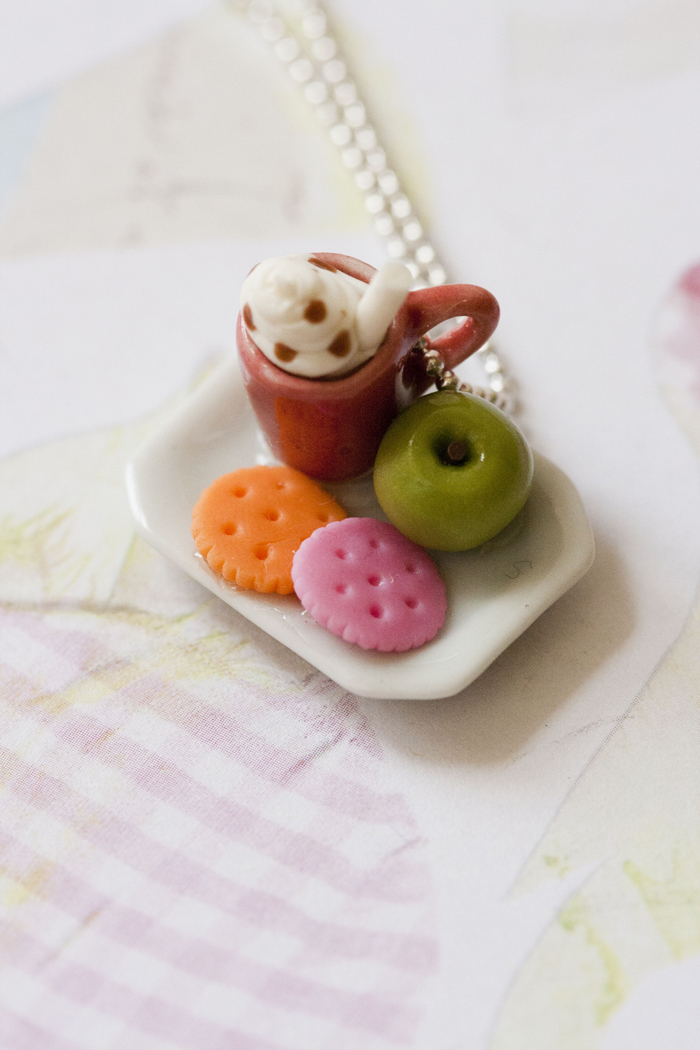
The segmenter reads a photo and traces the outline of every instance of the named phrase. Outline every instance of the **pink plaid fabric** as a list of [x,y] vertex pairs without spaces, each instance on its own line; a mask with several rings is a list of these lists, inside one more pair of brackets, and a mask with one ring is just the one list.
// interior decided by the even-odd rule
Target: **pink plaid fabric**
[[[203,613],[192,616],[180,639],[177,674],[168,666],[177,627],[144,614],[60,610],[2,612],[0,631],[0,668],[4,730],[0,750],[3,790],[0,826],[3,913],[0,947],[4,964],[0,1043],[5,1050],[166,1050],[300,1050],[410,1046],[417,1036],[438,957],[429,881],[421,839],[406,800],[392,783],[379,749],[354,700],[316,673],[302,683],[288,672],[245,661],[232,668],[228,655],[245,643],[224,643],[220,662],[201,669],[203,639],[212,638]],[[200,642],[191,640],[192,624],[200,619]]]

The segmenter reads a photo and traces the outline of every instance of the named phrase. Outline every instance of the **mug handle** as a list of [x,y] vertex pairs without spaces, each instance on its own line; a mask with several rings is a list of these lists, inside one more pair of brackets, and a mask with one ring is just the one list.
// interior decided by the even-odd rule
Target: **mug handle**
[[408,312],[407,330],[413,343],[435,326],[450,318],[464,316],[464,322],[452,330],[429,342],[431,347],[440,353],[448,369],[452,369],[484,345],[497,327],[500,312],[498,302],[490,292],[479,286],[460,284],[417,290],[408,294],[405,304]]

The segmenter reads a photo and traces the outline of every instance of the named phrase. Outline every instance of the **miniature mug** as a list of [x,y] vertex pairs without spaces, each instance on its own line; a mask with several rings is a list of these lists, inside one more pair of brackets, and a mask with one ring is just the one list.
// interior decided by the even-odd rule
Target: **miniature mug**
[[[463,324],[429,343],[429,348],[439,351],[447,369],[451,369],[480,348],[490,337],[498,324],[499,308],[496,299],[482,287],[461,284],[441,286],[409,292],[375,355],[355,371],[336,379],[308,379],[285,372],[270,361],[254,343],[239,314],[236,333],[240,364],[248,396],[271,450],[278,459],[313,478],[329,481],[349,480],[371,470],[381,439],[395,417],[434,383],[426,371],[425,355],[411,352],[418,339],[440,323],[454,317],[465,317]],[[314,257],[327,265],[368,283],[375,271],[371,266],[349,256],[317,252]]]

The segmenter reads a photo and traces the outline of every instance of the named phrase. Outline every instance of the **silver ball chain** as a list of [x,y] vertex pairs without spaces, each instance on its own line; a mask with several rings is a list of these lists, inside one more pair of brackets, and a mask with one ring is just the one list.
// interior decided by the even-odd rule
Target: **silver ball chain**
[[[354,80],[350,77],[347,62],[331,29],[321,0],[298,0],[299,26],[293,31],[287,26],[273,0],[233,0],[232,6],[246,13],[303,94],[340,154],[343,164],[353,175],[377,234],[384,242],[389,257],[405,264],[414,278],[414,290],[447,283],[447,272],[416,214],[413,205],[392,168]],[[428,372],[438,389],[455,389],[475,394],[511,413],[517,406],[499,354],[489,342],[474,355],[482,365],[485,375],[486,389],[461,382],[455,374],[446,368],[440,354],[423,337],[413,350],[424,355]]]

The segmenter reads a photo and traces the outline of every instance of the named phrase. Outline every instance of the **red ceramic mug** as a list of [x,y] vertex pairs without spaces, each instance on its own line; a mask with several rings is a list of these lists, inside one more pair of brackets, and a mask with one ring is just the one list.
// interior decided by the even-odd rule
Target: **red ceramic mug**
[[[423,355],[410,352],[418,339],[441,322],[454,317],[466,317],[462,324],[429,344],[440,353],[449,370],[480,348],[494,332],[500,315],[497,301],[487,290],[473,285],[449,285],[410,292],[394,319],[376,355],[356,371],[337,379],[309,379],[289,374],[272,363],[253,342],[239,314],[237,326],[237,344],[245,386],[260,425],[276,458],[312,477],[324,480],[347,480],[371,470],[381,438],[394,418],[434,382],[426,373]],[[318,253],[313,257],[368,284],[375,271],[370,265],[345,255]]]

